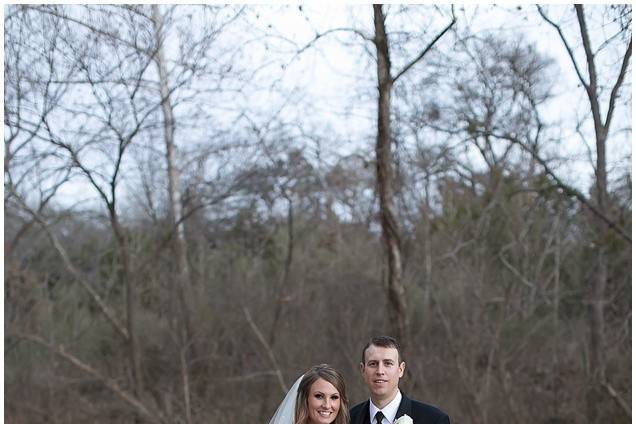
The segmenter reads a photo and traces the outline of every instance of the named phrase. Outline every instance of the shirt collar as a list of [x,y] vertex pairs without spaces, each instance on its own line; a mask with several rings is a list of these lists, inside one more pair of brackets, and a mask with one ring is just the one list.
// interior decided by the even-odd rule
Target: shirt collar
[[378,411],[382,411],[385,418],[392,424],[395,420],[399,406],[401,402],[402,396],[401,392],[398,390],[397,394],[392,401],[387,404],[384,408],[380,409],[370,400],[369,404],[369,408],[371,423],[376,424],[373,421],[375,416]]

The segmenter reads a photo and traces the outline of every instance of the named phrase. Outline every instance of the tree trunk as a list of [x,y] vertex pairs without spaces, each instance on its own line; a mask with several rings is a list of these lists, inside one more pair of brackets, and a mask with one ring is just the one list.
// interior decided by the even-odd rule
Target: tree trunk
[[137,299],[136,290],[132,279],[127,237],[120,225],[113,201],[110,206],[110,211],[111,225],[117,241],[120,253],[122,264],[122,278],[125,286],[126,294],[126,313],[127,317],[126,324],[129,337],[128,342],[132,373],[132,380],[133,392],[137,399],[139,399],[144,390],[138,334],[136,330],[137,324]]
[[[610,93],[605,117],[603,118],[600,105],[598,77],[595,60],[597,52],[592,47],[582,4],[575,4],[575,10],[586,61],[588,80],[585,79],[582,69],[575,57],[573,49],[565,37],[561,27],[547,16],[540,6],[536,6],[543,19],[556,29],[567,51],[580,83],[585,89],[590,105],[594,127],[594,133],[596,144],[596,154],[594,195],[589,201],[581,195],[577,195],[578,199],[587,206],[595,215],[589,219],[595,232],[595,240],[596,256],[588,294],[588,312],[589,334],[588,343],[590,359],[586,398],[587,398],[587,421],[593,423],[601,422],[604,416],[602,409],[606,403],[607,397],[604,390],[608,386],[606,380],[604,351],[605,347],[605,321],[604,310],[608,273],[608,260],[606,246],[606,235],[609,229],[614,229],[626,240],[631,243],[631,238],[613,223],[609,216],[610,210],[608,203],[606,153],[606,143],[613,115],[615,104],[629,67],[632,45],[631,38],[622,59],[621,66]],[[622,405],[622,399],[617,397],[617,402]]]
[[555,242],[554,266],[553,317],[554,334],[553,339],[552,366],[553,388],[552,398],[553,396],[553,417],[560,417],[560,365],[559,361],[560,353],[559,347],[561,339],[560,334],[560,322],[559,318],[560,300],[560,278],[561,256],[562,243],[561,242],[561,230],[559,224],[560,217],[557,213],[556,218],[557,222],[555,226],[556,241]]
[[427,310],[430,310],[431,305],[430,298],[431,298],[432,284],[433,279],[432,274],[433,255],[432,248],[432,231],[430,207],[431,203],[430,198],[430,175],[427,173],[425,180],[425,184],[424,188],[425,192],[425,204],[422,212],[422,216],[424,220],[424,266],[425,264],[424,271],[424,305]]
[[[291,267],[292,266],[294,249],[294,213],[292,197],[283,188],[282,195],[288,202],[287,225],[287,251],[282,275],[274,293],[274,316],[267,340],[267,344],[273,353],[277,341],[276,337],[280,332],[280,322],[282,318],[286,301],[284,298],[287,292],[289,284]],[[278,397],[278,393],[272,392],[269,381],[265,381],[263,385],[263,396],[261,406],[260,415],[265,416],[269,413],[270,401],[273,393]]]
[[154,59],[158,69],[161,98],[161,105],[164,127],[164,139],[166,147],[166,157],[168,184],[168,216],[173,234],[171,240],[176,263],[176,275],[174,279],[174,289],[178,303],[181,326],[181,340],[183,348],[189,345],[190,356],[196,356],[196,349],[193,340],[193,329],[191,315],[193,301],[189,270],[187,258],[187,249],[179,185],[178,171],[175,165],[175,155],[176,147],[174,142],[175,122],[173,107],[170,100],[170,92],[167,67],[163,52],[163,18],[157,5],[152,5],[152,14],[157,46]]
[[376,165],[377,187],[380,203],[380,213],[382,232],[388,267],[388,285],[389,317],[395,334],[405,346],[408,342],[407,338],[409,323],[405,291],[401,281],[402,275],[401,250],[398,225],[395,212],[393,184],[391,120],[390,113],[391,93],[393,82],[391,75],[391,67],[388,41],[385,28],[385,18],[381,5],[373,5],[374,13],[375,35],[374,42],[377,52],[377,74],[379,95],[378,100],[378,130],[375,150],[376,154]]
[[[596,256],[596,265],[590,289],[589,308],[588,316],[589,320],[590,379],[587,391],[588,418],[591,423],[600,423],[603,419],[602,409],[607,400],[603,386],[606,380],[605,369],[605,318],[604,311],[608,272],[608,261],[604,239],[608,229],[607,224],[595,215],[592,219],[596,234],[595,241],[597,251]],[[596,206],[601,214],[608,217],[606,159],[605,154],[607,130],[593,112],[596,137],[597,156],[595,174]],[[594,103],[598,102],[595,88],[590,100]]]
[[[602,416],[601,409],[604,402],[603,385],[605,381],[604,336],[605,319],[604,314],[604,304],[605,290],[607,283],[607,260],[605,252],[604,241],[607,225],[601,220],[594,216],[593,223],[596,234],[597,261],[590,289],[589,315],[590,380],[587,390],[588,419],[592,423],[600,422]],[[609,130],[602,121],[598,96],[597,73],[582,5],[575,5],[576,14],[585,51],[589,78],[589,83],[585,86],[591,108],[595,131],[596,147],[595,186],[596,207],[601,214],[607,216],[607,203],[606,138]],[[612,117],[608,116],[606,124]]]

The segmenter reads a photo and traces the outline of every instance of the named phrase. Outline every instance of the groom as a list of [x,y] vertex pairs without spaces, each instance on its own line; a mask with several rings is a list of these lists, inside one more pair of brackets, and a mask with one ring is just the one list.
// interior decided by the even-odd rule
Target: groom
[[362,352],[361,373],[371,393],[370,400],[357,405],[350,410],[351,424],[392,424],[406,414],[412,420],[404,419],[406,423],[421,424],[450,424],[449,416],[444,412],[430,405],[410,399],[405,395],[401,393],[398,387],[399,380],[404,374],[405,364],[402,360],[398,343],[393,337],[381,336],[372,339],[364,348]]

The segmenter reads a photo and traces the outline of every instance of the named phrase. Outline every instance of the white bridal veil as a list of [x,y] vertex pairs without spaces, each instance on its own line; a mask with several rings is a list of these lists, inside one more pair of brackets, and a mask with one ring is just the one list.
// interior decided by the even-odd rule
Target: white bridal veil
[[294,424],[295,403],[299,386],[303,376],[302,374],[294,383],[287,393],[285,397],[270,420],[268,424]]

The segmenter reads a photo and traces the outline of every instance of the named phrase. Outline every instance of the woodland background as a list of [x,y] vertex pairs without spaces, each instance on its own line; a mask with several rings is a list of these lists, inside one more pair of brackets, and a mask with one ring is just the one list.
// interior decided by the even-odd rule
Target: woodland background
[[203,6],[9,5],[4,8],[4,59],[5,421],[9,423],[213,422],[266,423],[294,379],[312,364],[327,362],[344,372],[352,405],[367,395],[358,371],[360,349],[371,335],[388,332],[403,341],[408,371],[402,387],[411,396],[443,407],[456,423],[562,423],[631,422],[631,5],[483,7],[469,10],[456,6],[351,6],[339,12],[305,6]]

